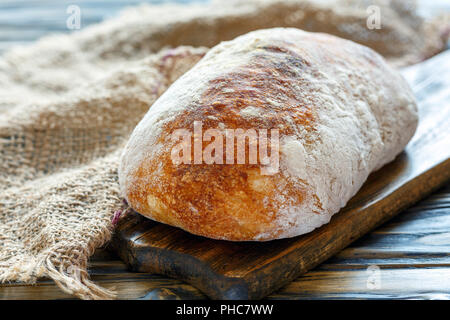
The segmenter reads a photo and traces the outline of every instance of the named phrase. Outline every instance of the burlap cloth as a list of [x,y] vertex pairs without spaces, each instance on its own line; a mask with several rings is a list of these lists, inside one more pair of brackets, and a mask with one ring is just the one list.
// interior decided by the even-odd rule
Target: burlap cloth
[[119,17],[72,34],[47,37],[30,46],[9,51],[0,58],[0,282],[18,281],[32,283],[41,277],[48,277],[54,280],[62,290],[83,299],[114,298],[114,293],[98,286],[89,280],[87,269],[88,258],[110,239],[113,229],[111,220],[115,210],[123,206],[118,192],[117,167],[121,150],[133,128],[160,94],[179,76],[199,60],[208,48],[219,42],[256,29],[278,26],[291,26],[313,31],[327,32],[365,44],[380,52],[394,65],[403,65],[419,61],[442,50],[447,29],[441,24],[425,23],[414,14],[414,7],[396,0],[391,6],[382,0],[382,29],[374,31],[366,28],[368,1],[345,1],[339,5],[319,5],[301,1],[266,1],[214,2],[208,5],[174,6],[142,6],[126,10]]

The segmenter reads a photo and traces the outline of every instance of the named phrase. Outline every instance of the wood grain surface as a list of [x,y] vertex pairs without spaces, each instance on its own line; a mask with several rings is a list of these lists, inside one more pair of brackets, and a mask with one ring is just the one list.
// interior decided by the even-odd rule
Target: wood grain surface
[[[443,76],[450,75],[450,67],[446,61],[450,56],[450,52],[446,52],[421,65],[404,71],[405,76],[409,79],[419,99],[420,122],[416,134],[403,152],[391,163],[371,175],[361,189],[338,214],[333,217],[330,223],[308,234],[294,238],[265,242],[237,242],[219,241],[192,235],[179,229],[151,221],[133,212],[121,219],[116,229],[113,244],[119,255],[133,271],[158,273],[186,281],[199,289],[212,299],[258,299],[266,296],[337,253],[354,241],[443,185],[450,179],[450,112],[449,101],[434,99],[440,95],[448,97],[449,89]],[[421,96],[425,85],[427,94]]]
[[[441,189],[394,218],[386,224],[358,240],[321,265],[299,277],[286,286],[266,297],[266,299],[440,299],[450,299],[450,186]],[[131,272],[116,255],[108,250],[99,250],[90,261],[90,273],[93,280],[105,287],[117,289],[119,299],[203,299],[207,298],[201,291],[182,281],[154,274]],[[43,279],[33,286],[13,283],[0,286],[0,299],[73,299],[73,297],[61,291],[51,280]],[[379,267],[379,286],[367,286],[374,274],[368,271],[369,267]]]

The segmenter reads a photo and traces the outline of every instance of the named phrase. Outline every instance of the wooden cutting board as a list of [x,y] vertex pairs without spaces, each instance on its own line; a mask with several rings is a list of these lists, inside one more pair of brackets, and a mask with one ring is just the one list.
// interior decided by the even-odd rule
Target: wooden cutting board
[[[156,273],[184,280],[198,288],[211,298],[220,299],[255,299],[262,298],[335,254],[352,242],[422,198],[446,182],[450,180],[450,95],[447,86],[438,85],[447,78],[441,66],[450,56],[446,56],[435,58],[433,63],[403,72],[411,83],[419,100],[420,116],[420,123],[416,134],[403,153],[398,156],[396,160],[371,175],[362,188],[339,213],[334,216],[330,223],[308,234],[293,238],[260,243],[256,242],[240,243],[214,240],[192,235],[179,229],[151,221],[133,212],[128,214],[119,221],[112,244],[119,255],[133,271]],[[423,68],[428,71],[424,75]]]

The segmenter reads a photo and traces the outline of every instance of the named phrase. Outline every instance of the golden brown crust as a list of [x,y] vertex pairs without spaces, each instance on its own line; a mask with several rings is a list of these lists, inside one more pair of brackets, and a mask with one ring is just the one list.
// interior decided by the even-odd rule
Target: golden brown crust
[[[133,187],[126,196],[132,207],[141,203],[139,212],[161,222],[180,227],[192,233],[220,239],[237,240],[255,239],[259,234],[266,234],[268,239],[276,237],[281,231],[274,222],[276,215],[276,208],[285,205],[285,199],[281,198],[277,201],[265,201],[276,198],[274,193],[289,195],[295,206],[302,202],[302,189],[296,186],[280,173],[272,176],[260,176],[259,166],[250,164],[234,165],[203,164],[195,165],[173,165],[169,152],[156,159],[143,161],[136,173]],[[204,128],[216,128],[222,123],[228,128],[278,128],[282,135],[293,134],[292,119],[297,126],[302,126],[308,131],[314,130],[314,120],[313,107],[299,100],[295,92],[298,83],[298,75],[306,68],[310,68],[309,62],[287,47],[280,45],[262,46],[248,64],[236,71],[227,73],[210,80],[198,103],[200,107],[190,108],[163,127],[165,135],[160,137],[158,143],[167,143],[166,138],[177,129],[192,127],[193,120],[202,119]],[[249,105],[263,110],[264,116],[250,120],[240,116],[240,111]],[[283,106],[276,110],[266,101],[274,98]],[[161,164],[162,168],[157,179],[150,178]]]
[[280,201],[266,201],[277,197],[275,195],[289,190],[291,201],[302,202],[302,192],[280,174],[269,176],[261,176],[258,168],[251,168],[251,165],[209,165],[205,164],[195,165],[180,165],[176,167],[172,165],[170,158],[160,160],[164,163],[161,175],[156,179],[148,179],[148,172],[152,172],[156,163],[143,163],[135,175],[133,187],[129,191],[127,198],[132,207],[138,207],[140,213],[158,221],[182,228],[192,233],[218,239],[239,240],[255,239],[259,234],[267,234],[268,238],[276,237],[281,231],[274,222],[276,215],[276,209],[285,204],[285,199],[280,198]]
[[[212,238],[232,240],[270,240],[305,233],[329,221],[330,217],[357,191],[373,168],[390,159],[401,150],[413,131],[414,105],[408,92],[397,98],[397,88],[390,88],[369,73],[379,69],[388,77],[397,80],[378,55],[371,50],[337,38],[321,34],[312,34],[293,29],[272,29],[259,31],[218,46],[210,51],[202,61],[172,86],[152,107],[135,131],[124,153],[120,170],[122,191],[131,206],[140,213],[157,221],[176,226],[195,234]],[[236,164],[236,151],[234,164],[173,164],[170,151],[176,143],[170,139],[175,130],[183,128],[192,130],[194,121],[202,121],[203,130],[224,127],[228,129],[278,129],[282,141],[281,170],[272,175],[262,175],[258,164]],[[374,114],[377,107],[384,112],[384,107],[403,111],[408,127],[405,134],[397,139],[398,131],[386,139],[386,132],[393,132],[390,116],[385,119],[382,114]],[[375,106],[371,102],[381,88],[385,91],[391,105]],[[247,117],[244,111],[250,107],[258,112]],[[365,88],[371,100],[360,94]],[[381,153],[382,137],[386,154]],[[373,150],[379,150],[377,156],[372,156]],[[377,122],[387,127],[381,130]],[[405,85],[399,80],[398,88]],[[346,56],[351,51],[355,57]],[[376,84],[369,84],[373,77]],[[210,142],[203,142],[204,149]]]

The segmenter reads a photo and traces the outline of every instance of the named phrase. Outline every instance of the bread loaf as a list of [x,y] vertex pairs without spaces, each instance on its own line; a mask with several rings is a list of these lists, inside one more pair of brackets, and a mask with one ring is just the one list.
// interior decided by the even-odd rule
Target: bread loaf
[[[418,120],[415,99],[405,80],[371,49],[327,34],[311,33],[291,28],[276,28],[252,32],[212,48],[201,61],[176,81],[152,106],[132,134],[123,152],[119,170],[121,192],[132,208],[151,219],[181,228],[194,234],[212,238],[238,241],[251,240],[262,241],[297,236],[311,231],[329,221],[361,187],[368,175],[394,159],[403,149],[414,133]],[[244,144],[238,144],[242,131]]]

